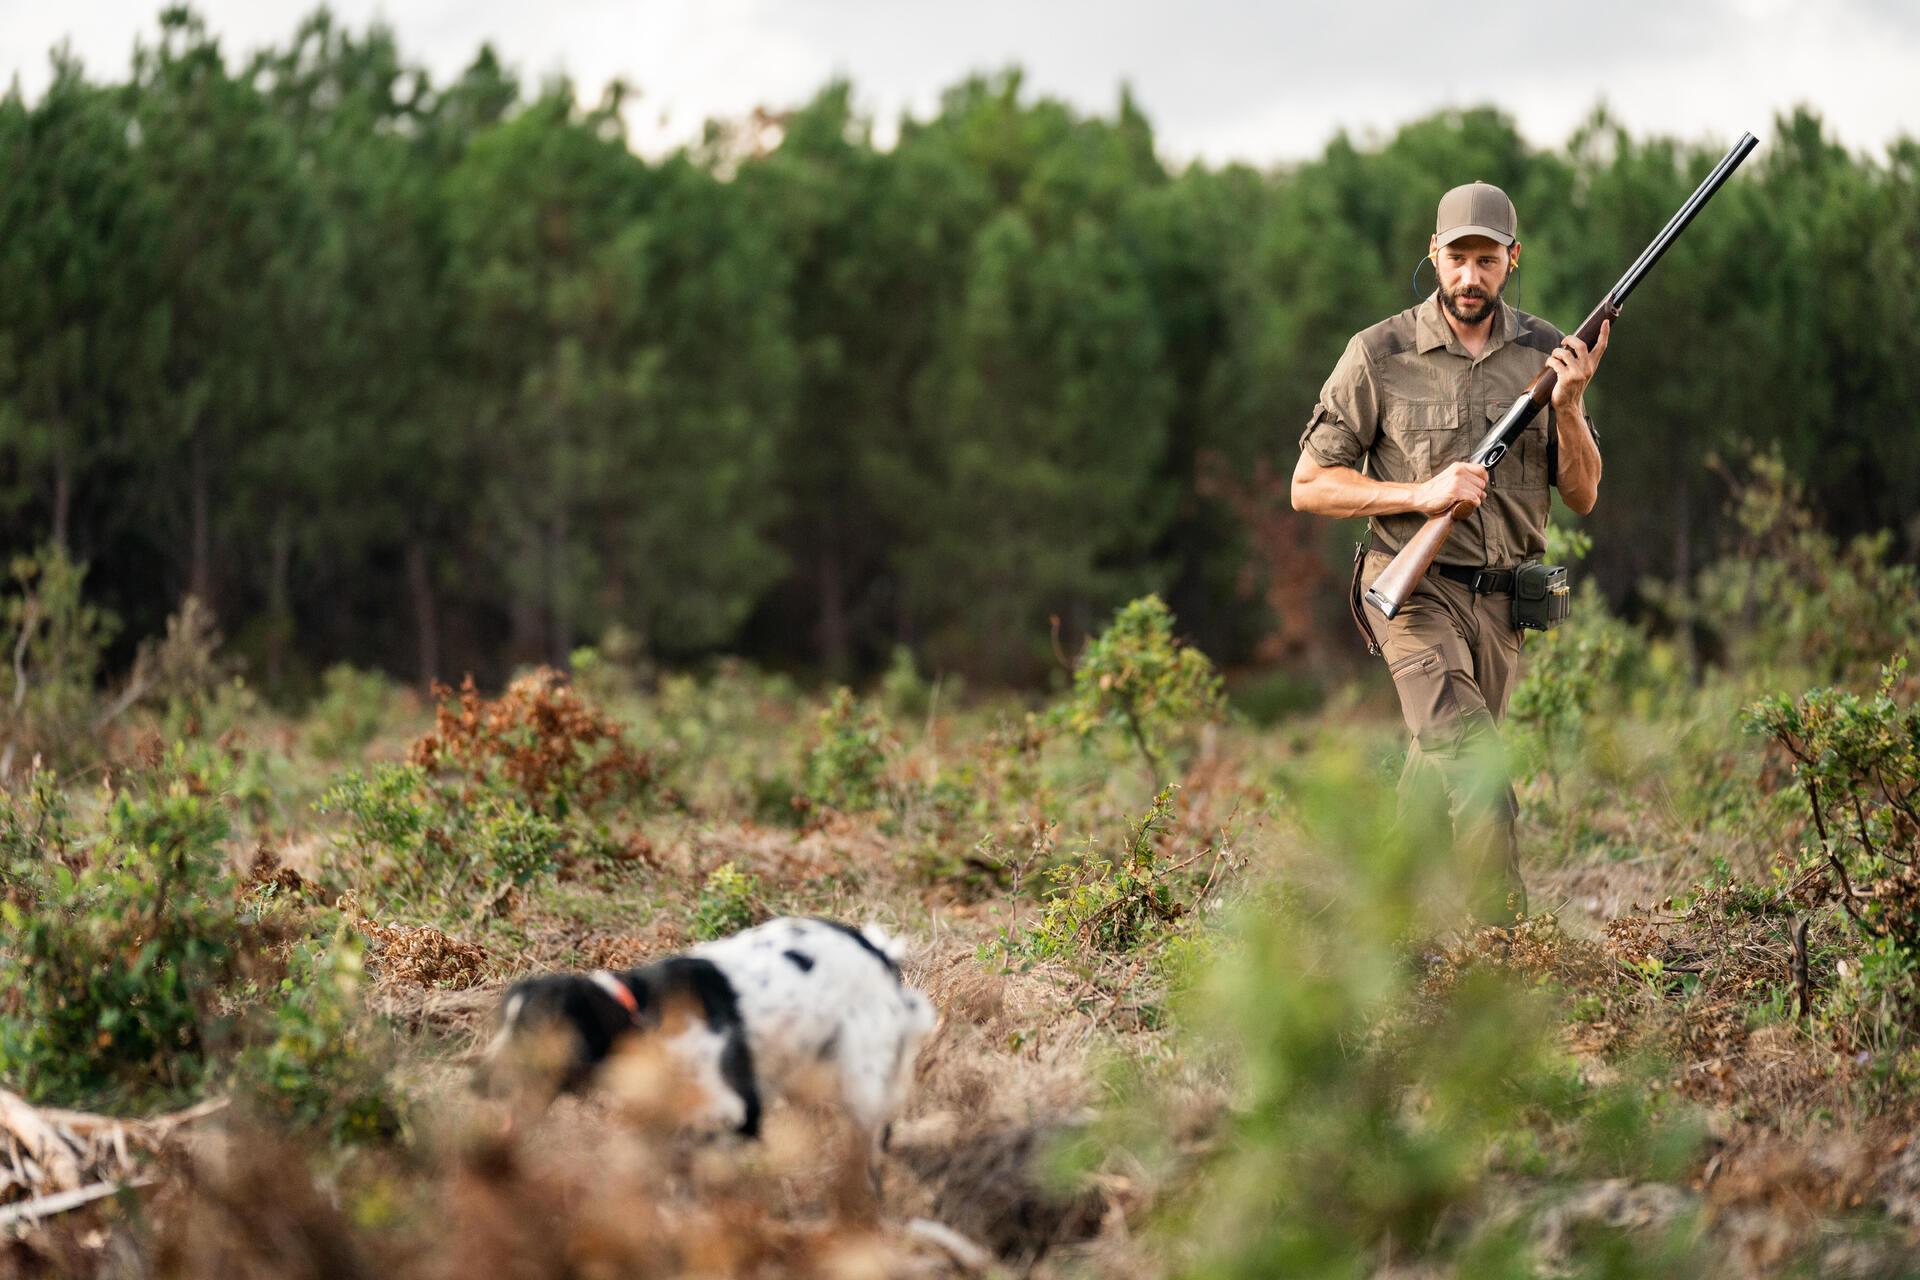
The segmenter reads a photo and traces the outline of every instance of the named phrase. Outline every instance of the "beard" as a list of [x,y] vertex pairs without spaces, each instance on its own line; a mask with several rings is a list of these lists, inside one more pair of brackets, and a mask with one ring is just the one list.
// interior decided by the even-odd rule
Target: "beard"
[[1440,300],[1447,312],[1464,325],[1476,325],[1487,320],[1499,302],[1511,273],[1510,268],[1491,296],[1474,286],[1466,286],[1456,291],[1449,291],[1443,283],[1439,285]]

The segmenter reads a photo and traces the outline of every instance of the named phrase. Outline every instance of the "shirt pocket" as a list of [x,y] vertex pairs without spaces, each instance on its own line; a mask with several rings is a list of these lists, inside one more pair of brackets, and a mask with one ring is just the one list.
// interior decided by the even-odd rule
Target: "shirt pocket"
[[1416,480],[1428,478],[1454,462],[1464,460],[1471,451],[1475,442],[1472,433],[1462,429],[1458,408],[1452,403],[1395,400],[1388,407],[1385,426],[1402,444],[1402,448],[1417,470]]
[[[1547,487],[1547,431],[1551,409],[1538,412],[1510,447],[1507,455],[1496,466],[1490,475],[1490,484],[1495,487],[1510,489],[1537,489]],[[1485,432],[1490,432],[1516,403],[1518,396],[1489,403],[1485,410]]]

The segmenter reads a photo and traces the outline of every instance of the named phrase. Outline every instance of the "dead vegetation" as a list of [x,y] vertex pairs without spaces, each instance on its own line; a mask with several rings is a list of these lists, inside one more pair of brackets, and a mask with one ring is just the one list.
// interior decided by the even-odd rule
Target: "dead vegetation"
[[[463,812],[501,860],[410,886],[343,878],[341,847],[318,818],[275,826],[246,815],[305,813],[304,802],[246,779],[271,775],[262,746],[222,747],[237,779],[188,791],[195,803],[226,805],[241,858],[220,898],[271,962],[240,971],[281,985],[281,1009],[238,987],[212,1002],[276,1055],[263,1077],[325,1107],[350,1097],[329,1047],[366,1021],[392,1033],[392,1122],[345,1131],[244,1101],[190,1123],[89,1121],[21,1101],[1,1156],[0,1210],[42,1201],[10,1222],[0,1275],[305,1276],[1162,1276],[1190,1270],[1212,1245],[1207,1208],[1249,1145],[1305,1143],[1306,1195],[1347,1195],[1323,1214],[1377,1275],[1453,1275],[1405,1242],[1462,1260],[1492,1237],[1544,1274],[1587,1274],[1613,1241],[1683,1260],[1659,1275],[1895,1274],[1920,1232],[1920,1158],[1909,1145],[1910,1093],[1835,998],[1858,974],[1857,944],[1825,878],[1768,877],[1791,862],[1779,845],[1729,840],[1666,778],[1576,823],[1557,811],[1529,832],[1536,899],[1556,906],[1513,927],[1408,939],[1381,934],[1355,861],[1314,848],[1314,828],[1356,821],[1351,811],[1315,812],[1313,769],[1356,739],[1371,760],[1394,733],[1346,712],[1272,735],[1210,725],[1168,753],[1184,776],[1157,800],[1143,794],[1130,741],[1071,743],[1040,715],[927,713],[916,740],[855,699],[818,718],[770,705],[761,684],[632,696],[618,715],[541,671],[495,699],[447,691],[409,755],[429,782],[395,773],[348,796],[362,861],[397,876],[465,851],[434,815]],[[505,983],[545,969],[632,966],[685,946],[711,923],[779,912],[880,920],[915,940],[904,974],[942,1010],[874,1190],[830,1110],[804,1101],[774,1109],[763,1143],[693,1148],[674,1138],[657,1072],[626,1062],[600,1092],[512,1126],[469,1083]],[[1379,1209],[1339,1181],[1344,1160],[1428,1159],[1426,1121],[1449,1082],[1391,1076],[1398,1045],[1445,1052],[1454,1019],[1494,990],[1542,1023],[1558,1094],[1518,1106],[1472,1150],[1441,1151],[1459,1173]],[[1203,981],[1243,981],[1238,1023],[1324,1037],[1324,1052],[1275,1063],[1324,1081],[1272,1137],[1248,1103],[1259,1070],[1208,1039]],[[75,871],[97,864],[84,814],[41,794],[8,829]],[[1632,1110],[1636,1134],[1612,1155],[1586,1151],[1597,1099]],[[1285,973],[1259,971],[1259,930],[1275,920],[1299,931]],[[1344,965],[1378,989],[1374,955],[1391,954],[1396,978],[1376,1006],[1340,985]],[[1533,813],[1580,792],[1572,777],[1528,788]],[[134,1189],[47,1208],[44,1196],[121,1183]],[[1317,1116],[1319,1099],[1365,1103],[1370,1120]],[[35,882],[0,865],[11,902],[32,906]],[[1744,775],[1717,759],[1701,785],[1736,791]],[[1862,882],[1877,904],[1905,903],[1892,875]],[[1633,1154],[1653,1130],[1679,1135],[1667,1157]],[[1723,828],[1766,832],[1767,812]]]

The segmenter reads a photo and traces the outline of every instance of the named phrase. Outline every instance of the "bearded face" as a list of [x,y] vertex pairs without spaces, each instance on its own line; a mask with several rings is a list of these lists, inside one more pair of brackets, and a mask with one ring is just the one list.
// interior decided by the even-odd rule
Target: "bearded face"
[[1482,282],[1470,281],[1451,289],[1443,279],[1438,286],[1442,305],[1454,318],[1464,324],[1475,325],[1487,319],[1498,303],[1511,273],[1509,269],[1500,275],[1490,295]]

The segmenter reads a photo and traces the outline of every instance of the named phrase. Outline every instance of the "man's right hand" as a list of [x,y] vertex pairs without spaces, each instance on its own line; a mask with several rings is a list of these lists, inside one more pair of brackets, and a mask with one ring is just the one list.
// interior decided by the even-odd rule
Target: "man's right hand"
[[1415,509],[1429,516],[1438,515],[1465,504],[1470,514],[1484,499],[1488,484],[1488,468],[1467,462],[1456,462],[1418,486]]

